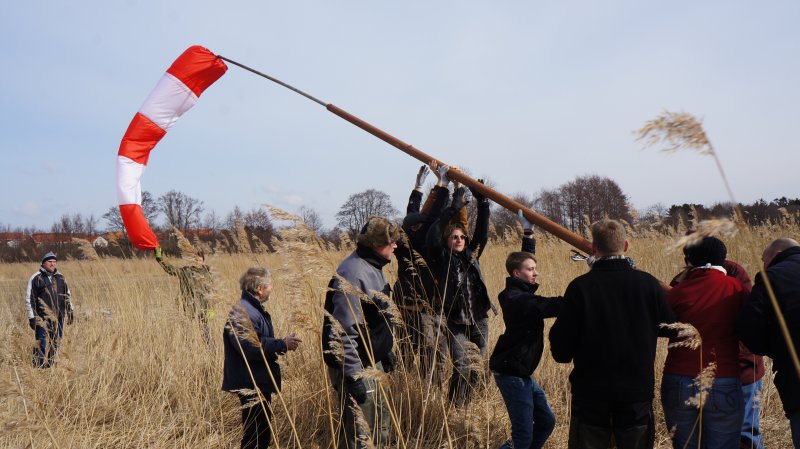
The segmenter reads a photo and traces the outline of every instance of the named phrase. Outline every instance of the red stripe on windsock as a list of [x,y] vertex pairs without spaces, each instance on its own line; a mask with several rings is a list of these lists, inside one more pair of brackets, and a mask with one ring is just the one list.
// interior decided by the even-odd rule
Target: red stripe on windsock
[[125,205],[120,205],[120,211],[124,226],[127,232],[130,243],[140,250],[153,249],[159,246],[157,239],[147,222],[143,213],[141,206],[137,204],[129,204]]
[[198,98],[203,92],[207,88],[223,75],[227,69],[226,64],[213,53],[204,47],[200,46],[192,46],[177,58],[167,72],[174,76],[187,86]]
[[149,157],[150,152],[154,147],[167,132],[137,111],[124,135],[119,148],[118,155],[124,156],[140,164],[146,165]]

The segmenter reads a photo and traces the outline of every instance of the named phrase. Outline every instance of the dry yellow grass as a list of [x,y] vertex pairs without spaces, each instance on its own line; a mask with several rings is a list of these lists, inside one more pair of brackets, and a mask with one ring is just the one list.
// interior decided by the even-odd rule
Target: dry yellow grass
[[[274,270],[275,293],[268,304],[279,337],[295,331],[304,341],[300,349],[283,358],[285,409],[277,399],[273,400],[278,447],[331,448],[331,404],[319,338],[326,285],[337,264],[347,255],[347,251],[330,251],[299,229],[272,254],[206,255],[217,280],[216,316],[210,322],[213,346],[205,345],[200,327],[185,317],[177,305],[178,285],[152,260],[67,261],[58,265],[71,285],[77,310],[75,324],[66,328],[57,367],[47,370],[33,369],[30,362],[33,337],[24,315],[24,288],[36,264],[0,264],[0,397],[0,447],[121,448],[237,447],[241,432],[237,398],[220,391],[222,372],[221,331],[231,303],[238,298],[237,279],[246,268],[258,263]],[[467,409],[449,410],[442,393],[426,394],[418,377],[401,369],[391,375],[389,393],[406,448],[495,448],[509,436],[509,424],[504,405],[491,377]],[[547,393],[558,424],[546,447],[566,447],[569,416],[569,365],[554,364],[547,349],[535,377]],[[680,251],[666,251],[677,238],[634,229],[630,254],[640,267],[667,282],[683,265]],[[569,246],[552,238],[538,236],[541,295],[561,295],[569,281],[586,270],[585,264],[569,261]],[[773,237],[800,235],[798,225],[788,223],[767,225],[726,238],[731,259],[741,262],[751,275],[757,270],[761,250]],[[762,425],[768,448],[790,447],[790,432],[769,373],[762,396]],[[504,244],[490,243],[481,261],[489,292],[494,301],[504,282],[503,262],[507,253],[518,249],[517,241]],[[668,447],[668,438],[656,393],[657,447]],[[491,317],[490,352],[502,329],[502,317]],[[666,355],[666,340],[659,343],[658,373]],[[293,437],[290,420],[295,423],[300,443]],[[387,272],[394,277],[394,263]]]

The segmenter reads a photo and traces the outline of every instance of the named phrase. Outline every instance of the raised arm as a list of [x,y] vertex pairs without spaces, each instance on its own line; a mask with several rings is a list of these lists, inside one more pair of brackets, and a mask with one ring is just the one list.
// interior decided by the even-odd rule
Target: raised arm
[[407,207],[406,214],[419,213],[423,194],[422,188],[425,179],[430,171],[427,166],[423,165],[418,172],[415,179],[415,188],[411,192]]
[[[477,213],[475,230],[469,245],[472,251],[478,251],[475,257],[479,258],[484,250],[488,240],[489,223],[490,213],[490,207],[489,200],[476,190],[471,189],[472,194],[477,203]],[[477,180],[482,183],[482,180]]]

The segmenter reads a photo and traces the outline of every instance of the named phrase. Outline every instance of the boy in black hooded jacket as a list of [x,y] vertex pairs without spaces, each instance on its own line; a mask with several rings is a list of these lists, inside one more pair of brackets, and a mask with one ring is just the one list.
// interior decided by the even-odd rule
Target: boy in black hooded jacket
[[535,239],[532,234],[532,225],[520,215],[524,228],[522,251],[509,254],[505,264],[510,277],[506,278],[506,288],[498,295],[506,330],[499,338],[490,360],[490,366],[507,408],[512,428],[512,438],[502,445],[500,449],[513,448],[537,449],[542,447],[554,428],[555,417],[548,404],[544,391],[531,377],[539,362],[543,351],[544,318],[556,318],[561,306],[561,297],[547,298],[534,294],[540,285],[536,281]]

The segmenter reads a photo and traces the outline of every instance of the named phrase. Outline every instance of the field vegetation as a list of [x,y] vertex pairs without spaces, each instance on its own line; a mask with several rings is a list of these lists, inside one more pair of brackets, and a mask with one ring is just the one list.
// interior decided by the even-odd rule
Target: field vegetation
[[[278,252],[206,255],[214,275],[214,315],[211,319],[211,345],[205,343],[200,325],[185,316],[177,304],[178,280],[168,277],[153,259],[145,258],[59,261],[59,267],[70,284],[77,311],[74,325],[67,327],[56,367],[42,371],[31,366],[33,337],[24,315],[25,284],[36,264],[0,264],[0,404],[0,447],[119,448],[237,447],[241,432],[238,398],[220,391],[223,358],[221,338],[228,311],[238,296],[237,279],[248,266],[263,265],[274,271],[275,291],[268,304],[279,337],[295,331],[304,341],[299,350],[281,358],[284,381],[282,397],[273,397],[275,448],[333,448],[331,433],[337,419],[321,353],[320,334],[324,296],[329,278],[349,250],[329,248],[304,227],[290,226],[279,231],[283,240],[273,242]],[[393,448],[495,448],[511,435],[504,403],[491,377],[486,377],[476,399],[462,410],[449,408],[441,385],[427,385],[414,370],[414,360],[409,360],[386,380],[395,417]],[[630,254],[640,268],[667,282],[682,266],[682,254],[675,246],[683,230],[668,231],[649,227],[632,227]],[[729,248],[729,258],[740,262],[752,277],[758,271],[761,251],[770,240],[783,236],[797,238],[800,231],[796,217],[787,216],[779,222],[739,228],[734,235],[723,236]],[[569,281],[588,270],[585,263],[571,261],[569,245],[537,232],[541,295],[562,295]],[[554,364],[548,348],[534,376],[547,393],[558,423],[546,447],[566,447],[569,419],[569,365]],[[790,447],[790,431],[768,368],[761,400],[761,424],[768,448]],[[519,249],[519,240],[510,233],[492,239],[480,261],[493,301],[504,285],[504,262],[506,254]],[[656,390],[657,447],[670,447]],[[503,329],[502,316],[490,317],[489,352]],[[656,371],[659,377],[666,353],[666,341],[660,341]],[[397,272],[394,261],[386,271],[392,281]]]

